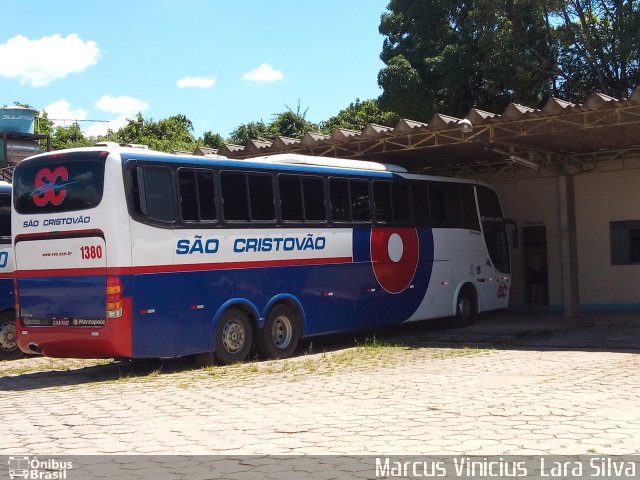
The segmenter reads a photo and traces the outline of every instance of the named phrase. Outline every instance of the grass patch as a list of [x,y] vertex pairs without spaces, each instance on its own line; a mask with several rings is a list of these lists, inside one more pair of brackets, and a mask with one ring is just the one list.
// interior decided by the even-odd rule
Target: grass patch
[[455,348],[437,349],[434,353],[433,357],[439,359],[444,359],[454,357],[460,357],[476,355],[487,354],[496,350],[493,348],[469,347],[464,347],[460,348]]
[[351,369],[376,367],[393,365],[401,362],[403,357],[402,353],[407,351],[408,347],[381,341],[375,337],[369,337],[362,341],[357,341],[354,347],[330,352],[314,353],[312,343],[303,355],[283,360],[256,361],[225,366],[205,366],[200,371],[208,377],[220,378],[244,378],[260,375],[278,375],[285,376],[294,381],[306,375],[330,375]]
[[375,336],[370,336],[363,339],[355,339],[352,347],[315,353],[311,342],[303,354],[288,359],[276,360],[255,360],[224,366],[215,365],[196,368],[188,358],[168,361],[126,362],[117,362],[111,359],[92,360],[58,359],[39,357],[0,363],[0,378],[33,374],[59,373],[74,370],[87,376],[82,383],[89,385],[166,381],[172,382],[177,388],[186,389],[194,386],[199,379],[205,378],[223,381],[248,380],[258,379],[262,376],[273,375],[282,377],[288,381],[299,381],[310,375],[319,376],[329,376],[352,371],[363,371],[382,368],[392,368],[409,364],[415,361],[416,356],[438,360],[491,353],[495,349],[470,347],[456,348],[415,348],[400,344],[382,340]]

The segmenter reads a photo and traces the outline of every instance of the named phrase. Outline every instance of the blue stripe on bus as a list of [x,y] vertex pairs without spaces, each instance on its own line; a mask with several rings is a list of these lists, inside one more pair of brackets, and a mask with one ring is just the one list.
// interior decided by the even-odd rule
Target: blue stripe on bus
[[267,267],[249,270],[206,271],[131,275],[123,277],[124,296],[133,296],[133,357],[176,356],[213,350],[214,319],[223,305],[233,298],[247,303],[263,316],[270,301],[277,295],[290,295],[303,307],[304,335],[309,336],[340,331],[358,330],[399,323],[411,317],[424,298],[431,275],[433,263],[433,237],[430,229],[420,229],[418,233],[420,241],[420,261],[410,288],[395,294],[384,291],[377,282],[370,260],[369,248],[370,228],[354,229],[353,241],[354,261],[348,264],[316,265],[289,267]]

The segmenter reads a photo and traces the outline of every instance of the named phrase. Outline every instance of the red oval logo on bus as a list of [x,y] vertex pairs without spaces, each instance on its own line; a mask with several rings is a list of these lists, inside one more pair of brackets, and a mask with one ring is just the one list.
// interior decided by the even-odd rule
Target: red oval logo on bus
[[374,273],[378,282],[383,289],[390,293],[400,293],[410,286],[416,272],[419,256],[419,237],[415,228],[374,228],[371,232],[371,257]]
[[69,183],[65,183],[69,177],[67,168],[63,166],[59,166],[52,171],[46,167],[39,170],[36,175],[34,181],[35,190],[32,192],[31,196],[35,205],[42,207],[50,203],[53,205],[60,205],[65,199],[67,192],[65,187]]

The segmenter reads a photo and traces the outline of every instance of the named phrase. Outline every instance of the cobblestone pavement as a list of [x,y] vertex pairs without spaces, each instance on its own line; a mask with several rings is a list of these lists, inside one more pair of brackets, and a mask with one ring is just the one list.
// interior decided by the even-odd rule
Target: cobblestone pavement
[[0,441],[0,455],[122,454],[184,454],[263,455],[267,454],[418,455],[640,454],[640,351],[593,351],[534,346],[482,348],[406,345],[392,346],[371,342],[362,346],[303,355],[288,360],[253,362],[225,367],[193,368],[187,361],[132,363],[31,358],[0,363],[0,409],[3,426]]

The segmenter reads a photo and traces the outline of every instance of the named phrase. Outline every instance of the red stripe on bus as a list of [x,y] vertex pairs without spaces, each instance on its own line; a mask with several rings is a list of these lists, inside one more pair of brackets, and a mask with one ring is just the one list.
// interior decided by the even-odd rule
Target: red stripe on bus
[[318,265],[350,263],[353,261],[352,257],[329,257],[331,258],[258,261],[228,262],[193,264],[164,265],[125,267],[72,268],[62,269],[17,270],[14,276],[18,278],[28,278],[48,276],[79,276],[120,275],[187,272],[196,271],[221,270],[260,268],[273,267]]

